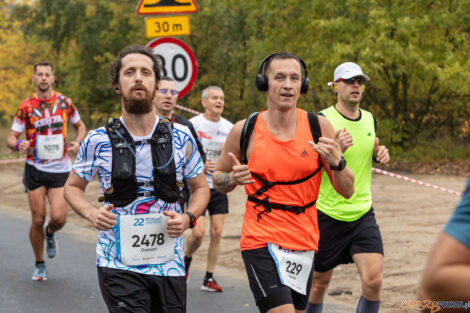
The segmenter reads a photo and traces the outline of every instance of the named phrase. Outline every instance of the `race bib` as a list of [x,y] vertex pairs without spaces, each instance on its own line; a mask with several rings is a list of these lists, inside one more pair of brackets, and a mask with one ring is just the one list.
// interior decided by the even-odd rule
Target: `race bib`
[[202,138],[202,142],[201,143],[203,146],[207,159],[208,159],[214,162],[217,162],[222,152],[222,142],[204,138]]
[[314,250],[304,251],[288,250],[274,244],[270,243],[268,245],[268,249],[276,265],[280,279],[282,284],[287,286],[301,294],[306,295],[307,285],[313,262],[314,256]]
[[37,135],[36,142],[36,155],[38,159],[45,160],[54,160],[63,158],[64,148],[64,140],[62,134],[57,134],[55,135]]
[[170,238],[166,230],[166,222],[168,217],[161,214],[131,214],[129,215],[119,215],[118,220],[116,236],[117,246],[117,258],[124,264],[130,266],[138,265],[159,264],[172,260],[174,256],[175,242],[175,238]]

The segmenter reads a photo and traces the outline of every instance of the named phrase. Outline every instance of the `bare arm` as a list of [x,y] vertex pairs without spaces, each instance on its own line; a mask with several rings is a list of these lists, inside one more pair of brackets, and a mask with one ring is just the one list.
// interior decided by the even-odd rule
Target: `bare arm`
[[[13,150],[16,151],[16,145],[21,135],[22,134],[16,131],[12,130],[11,130],[7,137],[7,138],[6,142],[8,147]],[[28,149],[29,149],[30,143],[28,140],[22,140],[22,141],[18,146],[18,151],[22,152],[23,153],[27,153]]]
[[331,170],[330,166],[334,166],[338,165],[341,159],[342,153],[339,143],[339,136],[341,129],[335,132],[330,122],[324,117],[319,115],[318,118],[322,133],[322,137],[320,137],[318,144],[311,143],[315,151],[319,153],[324,167],[336,192],[345,198],[350,198],[354,192],[354,174],[347,165],[342,171]]
[[220,192],[226,193],[231,191],[237,187],[235,186],[248,184],[254,182],[251,176],[248,166],[240,163],[241,156],[240,145],[240,137],[245,121],[245,120],[236,123],[230,132],[223,147],[222,153],[217,163],[214,174],[212,175],[214,188]]
[[440,234],[429,255],[428,262],[424,270],[419,293],[419,297],[424,300],[461,300],[470,299],[470,250],[464,245],[453,237],[444,232]]
[[114,213],[108,212],[114,207],[111,203],[98,208],[94,207],[85,196],[84,192],[88,183],[88,181],[80,177],[74,172],[72,170],[65,185],[64,192],[64,196],[66,200],[73,209],[73,210],[86,219],[96,228],[100,230],[107,230],[117,223],[117,217]]
[[80,121],[72,125],[75,127],[76,131],[76,137],[75,141],[70,141],[68,151],[69,151],[76,155],[78,153],[80,146],[81,142],[82,142],[86,135],[86,128],[84,123],[81,119]]
[[[190,197],[187,212],[192,213],[196,218],[199,217],[207,206],[210,198],[210,190],[207,182],[204,173],[200,173],[198,176],[186,180],[190,191]],[[170,237],[175,238],[180,236],[190,225],[190,217],[186,214],[180,214],[175,211],[165,211],[162,213],[170,218],[167,221],[167,231]],[[189,145],[186,146],[186,158],[187,160],[192,153],[192,147]]]
[[[202,214],[208,203],[210,198],[210,191],[209,186],[206,180],[204,173],[202,173],[197,176],[193,178],[187,180],[188,185],[190,190],[190,197],[187,211],[191,213],[196,217],[198,217]],[[189,225],[189,217],[188,219],[188,227]]]

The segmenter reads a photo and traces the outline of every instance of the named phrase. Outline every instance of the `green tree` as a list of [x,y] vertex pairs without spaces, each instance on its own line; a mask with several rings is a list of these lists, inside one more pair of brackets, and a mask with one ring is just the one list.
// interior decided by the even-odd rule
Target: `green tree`
[[26,39],[23,32],[22,25],[19,21],[14,18],[13,9],[14,0],[0,0],[0,124],[5,125],[11,123],[11,119],[22,100],[29,96],[34,90],[32,82],[33,66],[38,60],[38,50],[47,49],[47,44],[41,43],[33,36]]

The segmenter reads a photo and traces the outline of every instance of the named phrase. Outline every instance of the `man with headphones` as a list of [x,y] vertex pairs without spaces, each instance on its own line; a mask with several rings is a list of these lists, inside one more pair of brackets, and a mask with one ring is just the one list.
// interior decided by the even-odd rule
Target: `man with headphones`
[[[319,238],[315,204],[320,185],[321,169],[325,169],[338,193],[348,198],[353,194],[354,176],[344,162],[338,140],[339,132],[335,133],[327,119],[297,108],[297,102],[300,95],[307,92],[309,83],[305,63],[296,55],[285,52],[277,52],[268,56],[262,61],[255,84],[258,90],[266,93],[267,103],[267,110],[260,112],[253,124],[253,132],[250,136],[246,130],[245,119],[236,123],[228,136],[213,177],[214,187],[221,192],[229,192],[239,185],[243,185],[248,196],[242,229],[240,245],[252,292],[260,312],[301,312],[305,309],[313,271],[312,265]],[[247,142],[247,148],[241,148],[241,142]],[[302,68],[306,76],[302,78]],[[243,165],[239,160],[246,160]]]
[[340,264],[355,263],[358,269],[362,282],[362,295],[358,304],[357,312],[377,313],[380,305],[380,292],[382,280],[383,252],[383,245],[380,231],[376,221],[371,198],[371,170],[373,160],[382,164],[389,162],[389,154],[387,148],[379,145],[379,140],[376,136],[376,121],[370,112],[359,108],[366,82],[370,79],[357,64],[348,61],[338,66],[334,72],[334,80],[329,84],[337,95],[337,103],[320,112],[330,121],[336,131],[341,131],[339,142],[345,159],[355,176],[355,191],[352,197],[345,199],[338,195],[324,173],[317,202],[318,214],[318,222],[321,235],[318,252],[315,257],[314,266],[315,271],[309,299],[309,304],[306,312],[313,313],[318,313],[322,311],[323,299],[335,267]]

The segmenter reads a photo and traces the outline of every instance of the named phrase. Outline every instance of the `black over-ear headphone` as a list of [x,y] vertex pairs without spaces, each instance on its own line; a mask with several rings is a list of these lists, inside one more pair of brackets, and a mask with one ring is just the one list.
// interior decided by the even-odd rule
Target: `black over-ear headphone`
[[[257,90],[262,92],[268,90],[268,78],[263,72],[264,65],[268,62],[267,61],[276,55],[280,54],[280,52],[276,52],[271,54],[264,58],[260,65],[257,77],[256,76],[255,85],[257,89]],[[309,85],[309,80],[307,70],[305,63],[301,58],[297,57],[300,63],[304,70],[304,74],[305,74],[301,81],[301,84],[300,93],[304,94],[307,93]]]

